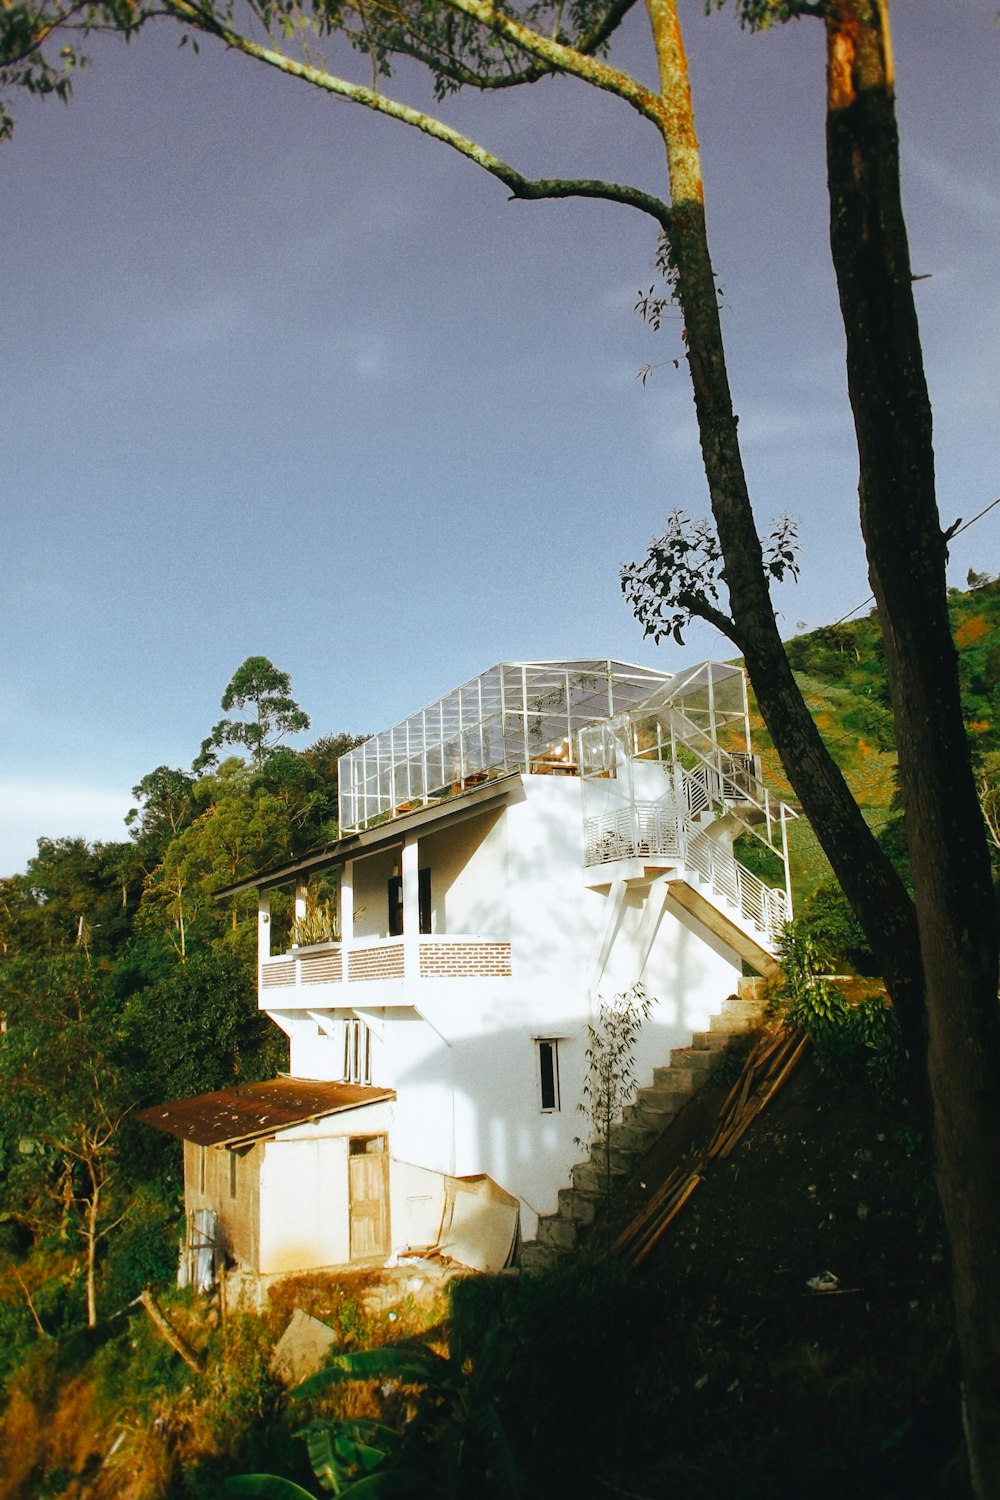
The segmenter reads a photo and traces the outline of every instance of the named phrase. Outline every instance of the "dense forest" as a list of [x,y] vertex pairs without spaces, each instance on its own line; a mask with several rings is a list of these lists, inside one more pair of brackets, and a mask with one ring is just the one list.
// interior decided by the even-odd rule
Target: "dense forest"
[[[26,1431],[37,1448],[45,1423],[99,1425],[134,1385],[133,1423],[157,1386],[171,1357],[129,1310],[145,1285],[168,1289],[174,1280],[181,1223],[180,1159],[175,1143],[134,1123],[135,1112],[156,1102],[272,1075],[288,1063],[284,1037],[255,1007],[255,910],[252,896],[219,905],[213,891],[337,837],[337,757],[358,741],[349,734],[326,735],[299,752],[282,745],[285,734],[309,730],[309,719],[292,698],[288,677],[264,658],[252,657],[238,669],[221,700],[228,717],[212,727],[187,771],[160,765],[138,781],[122,841],[93,844],[74,836],[42,840],[26,872],[0,882],[0,1082],[5,1104],[0,1130],[0,1396],[7,1450]],[[872,616],[811,632],[788,643],[788,653],[813,712],[869,821],[905,875],[906,833],[895,797],[893,738],[877,619]],[[951,599],[969,735],[997,873],[1000,861],[1000,582],[985,577]],[[112,1494],[207,1495],[259,1415],[261,1354],[252,1331],[229,1329],[227,1351],[239,1344],[241,1375],[220,1375],[201,1443],[206,1465]],[[799,822],[793,839],[798,919],[833,970],[870,971],[870,955],[808,828]],[[0,1487],[0,1496],[90,1494],[73,1463],[61,1458],[41,1480],[38,1461]],[[760,726],[756,739],[769,779],[787,795],[787,783]],[[86,1388],[85,1413],[68,1414],[58,1392]],[[291,920],[278,903],[275,921]]]

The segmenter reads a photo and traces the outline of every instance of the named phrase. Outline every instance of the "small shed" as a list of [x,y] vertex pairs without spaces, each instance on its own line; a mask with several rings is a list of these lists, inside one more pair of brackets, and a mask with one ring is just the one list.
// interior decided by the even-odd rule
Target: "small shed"
[[390,1253],[389,1132],[394,1090],[368,1085],[280,1077],[263,1083],[245,1084],[148,1108],[137,1119],[184,1142],[185,1209],[189,1226],[205,1222],[205,1210],[214,1216],[217,1249],[231,1260],[262,1275],[285,1274],[384,1258]]

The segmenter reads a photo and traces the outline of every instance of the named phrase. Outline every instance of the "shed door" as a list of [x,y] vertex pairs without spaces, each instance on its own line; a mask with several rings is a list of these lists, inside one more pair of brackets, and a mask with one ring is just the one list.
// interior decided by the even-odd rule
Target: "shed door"
[[354,1260],[387,1255],[389,1250],[388,1161],[386,1136],[350,1138],[349,1154],[350,1259]]

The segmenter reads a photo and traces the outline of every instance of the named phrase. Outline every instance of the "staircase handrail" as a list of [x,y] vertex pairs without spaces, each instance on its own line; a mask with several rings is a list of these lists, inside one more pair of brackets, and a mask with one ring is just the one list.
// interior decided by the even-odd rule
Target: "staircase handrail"
[[[748,752],[729,752],[719,745],[680,710],[675,708],[674,713],[692,733],[708,745],[708,752],[703,751],[686,737],[680,741],[712,774],[715,781],[714,793],[706,786],[706,791],[714,800],[724,804],[741,825],[764,845],[785,858],[773,840],[772,830],[789,818],[797,818],[798,814],[794,807],[772,796],[769,789],[755,771],[746,767],[755,765],[757,759]],[[748,802],[764,815],[767,837],[731,805],[737,801]],[[674,756],[673,763],[686,778],[691,775]],[[726,792],[726,781],[741,794],[737,797]]]

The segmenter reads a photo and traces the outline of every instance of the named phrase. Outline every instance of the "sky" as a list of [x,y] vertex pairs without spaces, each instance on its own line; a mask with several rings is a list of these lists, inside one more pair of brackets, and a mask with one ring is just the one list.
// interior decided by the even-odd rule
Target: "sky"
[[[640,556],[675,507],[701,517],[708,509],[677,317],[655,336],[633,311],[638,293],[654,283],[655,226],[631,209],[597,202],[513,203],[501,185],[435,141],[204,42],[196,58],[166,25],[131,42],[98,38],[69,104],[16,98],[14,139],[0,147],[0,349],[0,877],[24,868],[40,836],[121,840],[133,785],[159,764],[189,768],[238,664],[262,654],[291,675],[294,695],[313,720],[299,747],[327,732],[375,732],[498,661],[612,655],[669,671],[733,648],[705,626],[692,627],[685,647],[646,643],[619,594],[619,565]],[[845,389],[843,343],[825,227],[823,31],[809,20],[752,38],[727,10],[706,18],[701,0],[682,1],[706,183],[708,221],[744,457],[760,528],[787,511],[800,523],[801,578],[774,595],[783,634],[830,623],[862,603],[870,591],[856,517],[857,462]],[[997,405],[1000,388],[1000,37],[994,0],[904,0],[893,11],[905,205],[935,427],[939,502],[945,526],[974,515],[1000,494]],[[438,112],[529,175],[604,176],[668,196],[659,140],[626,106],[570,80],[549,80],[526,91],[449,99]],[[949,582],[962,587],[968,570],[1000,572],[1000,506],[952,543]],[[630,18],[612,59],[652,82],[648,35],[641,12]],[[397,98],[430,107],[427,79],[404,67],[391,84]]]

